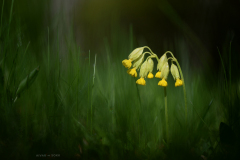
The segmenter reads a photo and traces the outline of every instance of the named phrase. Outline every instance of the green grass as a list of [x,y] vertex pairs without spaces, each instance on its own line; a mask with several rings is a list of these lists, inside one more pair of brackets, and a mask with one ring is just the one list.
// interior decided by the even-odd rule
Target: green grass
[[[33,159],[38,154],[60,154],[61,158],[73,158],[78,154],[84,159],[165,159],[198,159],[202,154],[213,159],[222,154],[218,133],[218,128],[221,121],[229,123],[237,134],[238,132],[239,110],[240,82],[231,83],[231,78],[226,82],[227,77],[225,72],[224,82],[228,88],[221,88],[221,78],[209,89],[206,77],[201,70],[192,70],[187,56],[177,58],[182,68],[185,79],[187,96],[189,125],[185,129],[185,105],[183,92],[181,87],[175,87],[173,78],[169,75],[167,88],[168,98],[169,135],[171,142],[168,149],[165,143],[166,138],[164,100],[164,91],[162,87],[157,85],[159,79],[146,79],[146,86],[135,85],[137,79],[127,75],[127,70],[121,63],[133,49],[146,44],[138,44],[133,34],[132,28],[130,25],[130,33],[120,34],[120,28],[114,27],[111,38],[105,38],[104,47],[99,49],[98,53],[89,52],[87,56],[82,54],[81,47],[76,44],[71,32],[64,35],[64,40],[60,39],[58,34],[55,38],[51,31],[51,27],[43,29],[46,35],[42,40],[43,44],[39,42],[42,48],[41,55],[34,56],[35,49],[27,39],[23,39],[21,47],[16,45],[18,41],[17,33],[21,26],[16,26],[16,30],[7,26],[17,19],[12,16],[12,8],[11,6],[10,18],[1,20],[0,91],[0,153],[4,158],[19,159]],[[15,93],[21,81],[39,64],[40,68],[37,78],[19,98],[14,104]],[[189,55],[188,51],[184,47],[175,49],[181,55]],[[172,46],[178,47],[183,43],[176,41]],[[159,51],[152,51],[160,56]],[[157,62],[154,61],[156,67]],[[81,146],[81,153],[79,147]]]

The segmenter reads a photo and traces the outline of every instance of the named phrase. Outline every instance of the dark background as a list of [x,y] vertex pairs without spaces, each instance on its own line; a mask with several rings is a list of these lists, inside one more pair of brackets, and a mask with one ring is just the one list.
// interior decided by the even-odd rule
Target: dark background
[[[54,33],[56,36],[57,30],[61,30],[61,33],[69,33],[70,30],[73,31],[74,38],[81,48],[86,53],[90,50],[93,52],[99,52],[99,48],[103,46],[105,37],[111,42],[115,38],[124,33],[129,34],[129,29],[132,25],[134,40],[133,49],[142,45],[147,45],[160,56],[163,53],[167,50],[173,51],[177,57],[189,56],[190,60],[190,65],[197,68],[205,66],[205,69],[214,74],[221,70],[221,62],[217,48],[218,47],[223,59],[225,63],[225,67],[229,66],[229,49],[231,41],[231,62],[232,71],[237,74],[232,74],[234,81],[234,76],[238,75],[239,48],[240,36],[239,30],[240,8],[240,0],[214,0],[210,1],[204,0],[197,0],[193,1],[189,0],[180,1],[176,0],[150,0],[146,1],[142,0],[114,0],[116,1],[106,0],[97,1],[91,0],[73,0],[66,2],[62,1],[46,0],[38,1],[22,0],[14,2],[13,12],[13,16],[20,16],[20,21],[15,23],[21,23],[23,27],[23,34],[24,38],[30,41],[32,46],[36,49],[36,54],[41,54],[37,52],[42,47],[39,42],[43,36],[47,34],[47,27],[50,27],[50,37],[52,44],[54,41]],[[175,44],[183,40],[190,54],[182,56],[178,55],[178,49]],[[8,15],[11,1],[5,1],[4,15]]]

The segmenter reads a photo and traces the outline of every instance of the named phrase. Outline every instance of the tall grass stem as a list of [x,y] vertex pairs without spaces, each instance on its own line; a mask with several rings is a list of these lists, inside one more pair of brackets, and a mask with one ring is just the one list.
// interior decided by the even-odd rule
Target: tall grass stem
[[223,61],[223,60],[220,53],[218,46],[217,49],[220,57],[223,68],[224,73],[226,82],[226,85],[225,83],[226,87],[225,85],[226,89],[229,90],[227,88],[227,83],[228,85],[227,79],[225,67]]
[[[12,16],[13,8],[14,0],[12,0],[11,7],[9,20],[9,24],[8,25],[10,26],[12,20]],[[8,35],[7,35],[9,38],[10,27],[8,27]]]
[[87,114],[87,127],[88,125],[89,118],[89,114],[90,100],[90,49],[89,52],[89,66],[88,79],[88,101]]
[[49,76],[50,73],[50,50],[49,37],[49,26],[48,28],[48,52],[47,50],[48,56],[48,67],[47,65],[48,69],[48,81],[49,79],[50,74]]
[[233,107],[231,103],[231,92],[230,94],[231,90],[231,42],[230,40],[229,53],[229,81],[228,94],[229,100],[230,114],[230,125],[234,124],[233,123]]
[[3,0],[2,6],[1,19],[0,34],[1,37],[2,29],[2,21],[3,15],[4,3],[5,0]]
[[[95,74],[96,62],[97,54],[95,54],[95,58],[94,69],[93,77],[92,90],[93,90],[94,85]],[[91,135],[92,133],[92,124],[93,118],[92,113],[93,115],[92,102],[92,95],[91,98]],[[93,91],[92,91],[91,90],[92,94],[93,94]]]

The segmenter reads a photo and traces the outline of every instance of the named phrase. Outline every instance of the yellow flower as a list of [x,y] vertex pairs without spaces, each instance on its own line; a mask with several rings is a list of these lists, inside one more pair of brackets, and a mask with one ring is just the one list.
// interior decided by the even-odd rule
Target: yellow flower
[[175,87],[180,86],[184,85],[183,84],[182,80],[178,79],[177,78],[175,85]]
[[172,64],[171,67],[171,72],[174,79],[174,80],[179,79],[180,79],[180,77],[178,69],[176,65]]
[[122,63],[125,67],[129,69],[132,65],[132,62],[131,64],[132,60],[130,59],[126,60],[128,59],[126,59],[122,61]]
[[150,71],[147,77],[148,78],[153,78],[154,77],[152,73]]
[[155,76],[156,78],[160,78],[161,72],[159,72],[161,71],[157,72]]
[[165,87],[167,87],[168,84],[167,83],[165,79],[164,78],[160,81],[159,81],[158,85]]
[[147,77],[149,72],[151,73],[153,69],[154,64],[152,59],[150,58],[146,60],[141,66],[139,77],[143,77],[143,78]]
[[128,74],[134,77],[138,77],[137,76],[136,68],[131,68],[133,69],[129,69],[127,72]]
[[136,81],[137,84],[142,85],[146,85],[146,80],[145,82],[144,78],[141,77],[141,78]]

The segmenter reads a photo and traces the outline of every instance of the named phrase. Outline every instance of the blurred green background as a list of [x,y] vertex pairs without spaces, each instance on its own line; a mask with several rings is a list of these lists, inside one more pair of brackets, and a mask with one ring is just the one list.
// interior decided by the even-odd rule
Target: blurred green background
[[[44,0],[40,1],[20,0],[1,0],[0,52],[0,153],[4,159],[34,159],[43,156],[59,159],[203,159],[238,159],[240,125],[239,116],[239,109],[240,83],[239,76],[240,26],[238,22],[240,15],[240,1],[234,0],[204,1],[150,0],[146,1],[134,0],[87,0]],[[121,63],[134,49],[143,46],[149,46],[160,58],[167,50],[171,51],[178,60],[183,72],[186,87],[188,111],[188,126],[184,122],[184,97],[182,87],[175,87],[172,75],[169,74],[167,91],[168,97],[168,113],[170,142],[166,141],[166,130],[163,87],[157,85],[159,79],[146,79],[146,86],[135,85],[138,78],[134,78],[127,74],[127,70]],[[157,61],[154,60],[154,75],[157,71]],[[221,121],[228,126],[223,125],[219,130]],[[20,87],[24,92],[19,92]]]

